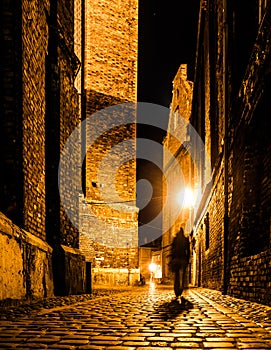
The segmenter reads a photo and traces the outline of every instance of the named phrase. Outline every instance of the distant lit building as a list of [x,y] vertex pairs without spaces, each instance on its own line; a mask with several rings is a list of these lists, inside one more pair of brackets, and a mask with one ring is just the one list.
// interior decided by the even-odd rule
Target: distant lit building
[[[168,268],[170,248],[173,238],[182,225],[188,235],[190,234],[191,226],[189,220],[191,213],[189,208],[185,205],[185,196],[187,189],[191,187],[190,170],[190,165],[191,159],[188,150],[188,143],[187,130],[184,124],[188,122],[190,117],[192,105],[192,101],[193,83],[187,79],[187,64],[181,64],[177,73],[173,81],[173,92],[172,101],[170,107],[170,111],[167,134],[163,142],[164,149],[163,164],[163,173],[166,180],[163,185],[163,194],[164,202],[168,201],[168,205],[164,206],[163,215],[162,258],[163,281],[166,282],[171,276]],[[176,217],[176,208],[179,214]],[[179,197],[182,193],[181,202]],[[172,159],[177,160],[172,163]]]

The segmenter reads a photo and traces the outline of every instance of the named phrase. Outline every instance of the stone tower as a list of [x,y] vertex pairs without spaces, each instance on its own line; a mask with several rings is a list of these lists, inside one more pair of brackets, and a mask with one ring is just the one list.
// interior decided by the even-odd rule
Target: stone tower
[[[128,111],[122,108],[116,112],[110,112],[110,119],[117,121],[118,125],[108,127],[107,108],[129,102],[136,103],[137,95],[137,64],[138,42],[138,0],[85,0],[85,32],[84,75],[85,115],[87,120],[86,131],[86,163],[85,196],[82,207],[80,247],[86,256],[87,260],[92,262],[94,281],[99,282],[99,277],[95,271],[95,267],[106,268],[103,273],[109,272],[110,276],[109,281],[114,284],[132,282],[134,269],[138,267],[137,243],[138,239],[138,225],[137,221],[138,211],[135,206],[136,176],[136,166],[135,157],[136,153],[135,140],[136,133],[135,124],[136,117],[134,105],[130,105]],[[129,147],[123,146],[121,154],[126,154],[126,161],[116,167],[116,159],[119,155],[115,147],[124,141],[130,141]],[[121,268],[126,269],[125,273],[115,278],[115,270]],[[97,131],[100,127],[102,131],[97,133],[93,144],[93,131]],[[103,169],[99,177],[99,168],[103,162]],[[128,120],[124,114],[129,113]]]

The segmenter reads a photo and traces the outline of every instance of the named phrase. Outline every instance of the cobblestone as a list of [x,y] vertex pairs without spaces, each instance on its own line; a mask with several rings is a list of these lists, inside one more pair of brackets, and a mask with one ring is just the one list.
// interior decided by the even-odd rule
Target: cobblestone
[[180,304],[176,301],[171,287],[150,285],[143,287],[105,291],[97,291],[91,296],[76,296],[46,300],[14,307],[6,307],[1,309],[0,324],[0,349],[48,349],[52,350],[63,349],[78,350],[97,349],[126,350],[143,349],[147,350],[158,349],[253,349],[271,349],[270,308],[260,304],[252,303],[222,295],[218,292],[205,289],[190,289],[185,291],[184,296],[186,300],[184,304]]

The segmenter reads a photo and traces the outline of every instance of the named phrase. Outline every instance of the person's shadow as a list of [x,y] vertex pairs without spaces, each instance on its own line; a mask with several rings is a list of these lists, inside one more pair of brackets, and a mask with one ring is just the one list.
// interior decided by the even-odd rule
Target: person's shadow
[[167,320],[173,319],[177,317],[179,315],[193,308],[193,304],[191,302],[184,298],[182,298],[182,303],[181,303],[176,299],[171,300],[170,302],[166,302],[160,305],[155,309],[155,313],[162,319],[166,321]]

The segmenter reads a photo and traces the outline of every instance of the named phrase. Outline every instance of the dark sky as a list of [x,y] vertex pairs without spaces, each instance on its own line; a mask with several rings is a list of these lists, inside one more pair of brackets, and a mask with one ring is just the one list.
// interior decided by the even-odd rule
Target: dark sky
[[155,103],[168,107],[171,99],[172,85],[172,81],[181,63],[188,63],[189,71],[189,80],[193,79],[194,62],[196,46],[196,40],[199,5],[199,0],[192,0],[188,1],[180,0],[139,0],[139,60],[138,91],[138,101]]
[[[148,102],[157,104],[165,107],[169,107],[172,96],[172,82],[181,63],[188,63],[188,79],[193,80],[196,48],[196,42],[199,8],[199,0],[192,0],[188,1],[180,0],[139,0],[139,50],[138,83],[138,102]],[[161,232],[161,220],[159,224],[151,225],[153,218],[157,217],[162,208],[162,170],[158,168],[151,161],[141,160],[137,157],[137,180],[146,179],[151,183],[153,190],[152,198],[148,204],[139,211],[139,226],[142,226],[144,238],[146,235],[149,242],[153,241],[151,237],[157,237],[157,233]],[[144,137],[155,141],[161,143],[164,134],[150,127],[137,125],[137,137]],[[137,193],[138,203],[138,207],[142,196],[148,191],[138,187]]]

